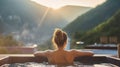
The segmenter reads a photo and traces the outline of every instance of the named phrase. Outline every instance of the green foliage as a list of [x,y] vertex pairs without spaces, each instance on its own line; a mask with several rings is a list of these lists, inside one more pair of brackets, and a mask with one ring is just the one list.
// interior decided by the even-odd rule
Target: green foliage
[[10,35],[0,35],[0,54],[12,54],[21,53],[16,50],[12,51],[11,51],[5,47],[18,46],[22,46],[23,44],[17,41]]
[[119,12],[118,10],[116,14],[115,12],[115,15],[114,15],[106,21],[100,24],[93,29],[87,32],[80,37],[79,38],[77,37],[78,38],[74,37],[73,39],[79,39],[85,42],[85,44],[92,44],[97,42],[98,44],[99,42],[99,38],[102,36],[114,36],[118,37],[118,41],[120,42],[120,18],[119,20],[120,16],[120,9]]
[[8,52],[9,51],[5,48],[0,48],[0,54],[7,54]]
[[72,36],[72,38],[76,38],[74,39],[79,40],[80,38],[78,37],[83,37],[81,36],[85,33],[81,32],[75,32]]
[[19,46],[23,45],[23,44],[17,41],[10,35],[0,35],[0,46]]

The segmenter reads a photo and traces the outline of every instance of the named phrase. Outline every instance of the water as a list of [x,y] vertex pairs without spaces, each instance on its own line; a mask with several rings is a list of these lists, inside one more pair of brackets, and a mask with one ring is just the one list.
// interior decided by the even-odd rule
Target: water
[[92,49],[94,50],[90,50],[92,51],[96,54],[108,54],[117,55],[117,50],[108,50],[104,49],[102,50],[96,49]]
[[95,54],[103,54],[114,55],[114,56],[117,55],[117,50],[113,50],[105,49],[84,49],[80,51],[91,51]]
[[32,62],[28,62],[24,63],[18,63],[10,64],[6,64],[0,67],[119,67],[109,63],[107,63],[93,64],[90,65],[89,63],[89,65],[80,63],[78,62],[73,65],[67,65],[69,66],[63,65],[51,65],[43,63],[39,63]]
[[[116,50],[108,49],[79,49],[82,51],[91,51],[95,54],[104,54],[117,55],[118,51],[117,53],[117,48]],[[70,38],[68,38],[68,42],[65,49],[68,50],[70,50]],[[103,46],[107,46],[109,47],[112,46],[110,47],[114,46],[113,47],[117,45],[114,44],[107,44]],[[103,44],[99,44],[95,43],[94,47],[95,45],[100,46]]]

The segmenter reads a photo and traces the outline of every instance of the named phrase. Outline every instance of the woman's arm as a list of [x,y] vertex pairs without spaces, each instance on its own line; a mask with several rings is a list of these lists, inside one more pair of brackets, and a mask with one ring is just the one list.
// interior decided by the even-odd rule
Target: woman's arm
[[53,51],[51,50],[48,50],[44,51],[38,51],[34,53],[34,56],[41,56],[46,57]]
[[47,52],[45,51],[38,51],[34,53],[34,56],[46,56]]
[[75,57],[80,56],[93,56],[95,54],[93,52],[89,51],[85,51],[73,50],[73,53]]

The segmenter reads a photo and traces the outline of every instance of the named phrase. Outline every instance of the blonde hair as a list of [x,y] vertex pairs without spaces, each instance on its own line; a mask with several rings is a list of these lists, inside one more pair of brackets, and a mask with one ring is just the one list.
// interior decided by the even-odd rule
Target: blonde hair
[[67,44],[67,33],[63,31],[60,29],[56,28],[53,34],[53,36],[52,41],[54,45],[56,48],[63,47],[64,49],[66,42]]

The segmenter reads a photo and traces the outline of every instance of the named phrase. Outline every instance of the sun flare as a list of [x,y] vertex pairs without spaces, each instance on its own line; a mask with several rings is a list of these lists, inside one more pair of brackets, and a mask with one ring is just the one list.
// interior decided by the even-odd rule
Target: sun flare
[[30,0],[32,1],[42,5],[47,7],[55,9],[55,10],[60,8],[66,4],[62,3],[62,1],[56,0],[51,0],[53,1],[47,0]]

